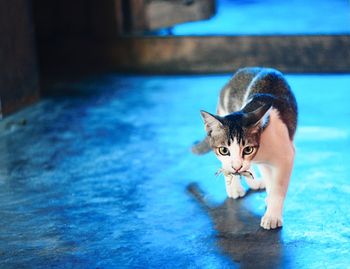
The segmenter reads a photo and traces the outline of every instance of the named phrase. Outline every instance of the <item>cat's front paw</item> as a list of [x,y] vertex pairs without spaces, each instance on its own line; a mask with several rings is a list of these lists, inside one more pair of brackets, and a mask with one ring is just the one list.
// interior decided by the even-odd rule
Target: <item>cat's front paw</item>
[[227,196],[230,198],[237,199],[241,197],[244,197],[246,193],[245,189],[240,185],[242,184],[235,184],[231,181],[227,182],[226,183],[226,188]]
[[282,227],[283,223],[282,216],[281,214],[265,213],[266,214],[262,217],[260,226],[263,228],[268,230],[273,229],[280,227]]
[[245,196],[246,192],[244,188],[242,187],[243,188],[239,188],[232,190],[230,194],[228,194],[229,197],[235,199],[237,199]]
[[226,186],[226,191],[229,198],[237,199],[241,197],[244,197],[246,193],[246,191],[241,184],[240,179],[239,177],[227,177],[225,178]]

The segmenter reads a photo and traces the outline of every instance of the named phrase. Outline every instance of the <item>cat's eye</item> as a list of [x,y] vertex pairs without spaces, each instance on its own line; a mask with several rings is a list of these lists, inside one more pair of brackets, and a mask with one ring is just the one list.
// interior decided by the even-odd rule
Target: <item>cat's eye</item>
[[230,154],[229,149],[225,147],[219,147],[218,150],[219,154],[223,156],[231,155]]
[[253,153],[254,151],[254,147],[250,146],[248,146],[243,149],[243,154],[245,155],[249,155]]

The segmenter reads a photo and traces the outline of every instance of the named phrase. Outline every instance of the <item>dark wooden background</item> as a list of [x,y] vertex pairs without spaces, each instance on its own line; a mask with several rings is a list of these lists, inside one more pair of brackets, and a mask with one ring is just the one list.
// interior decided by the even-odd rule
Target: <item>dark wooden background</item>
[[5,115],[13,112],[24,106],[35,102],[39,97],[39,92],[38,73],[34,29],[30,1],[16,0],[7,1],[1,0],[0,3],[0,100],[1,104],[0,109],[0,114]]
[[266,36],[160,36],[156,34],[159,28],[168,29],[171,34],[171,25],[181,22],[211,18],[215,13],[215,0],[209,0],[105,0],[101,1],[93,0],[0,0],[0,115],[6,115],[38,100],[39,93],[45,93],[45,81],[58,79],[63,76],[115,71],[155,74],[225,73],[232,73],[242,66],[271,66],[287,73],[350,73],[350,35],[288,35]]

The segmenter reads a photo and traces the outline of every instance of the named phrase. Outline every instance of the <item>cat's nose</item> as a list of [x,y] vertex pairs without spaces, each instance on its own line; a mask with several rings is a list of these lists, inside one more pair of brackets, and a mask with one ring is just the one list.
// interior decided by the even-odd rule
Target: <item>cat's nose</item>
[[240,170],[243,166],[244,165],[240,165],[238,166],[232,166],[232,167],[234,170],[234,172],[239,172]]

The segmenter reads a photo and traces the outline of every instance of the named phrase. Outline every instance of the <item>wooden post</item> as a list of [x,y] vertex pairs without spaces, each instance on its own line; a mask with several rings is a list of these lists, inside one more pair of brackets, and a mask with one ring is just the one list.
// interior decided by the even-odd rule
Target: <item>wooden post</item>
[[6,115],[15,111],[38,100],[39,94],[38,72],[37,68],[36,53],[34,38],[34,29],[33,25],[30,1],[15,0],[9,1],[0,1],[0,91],[1,115]]

